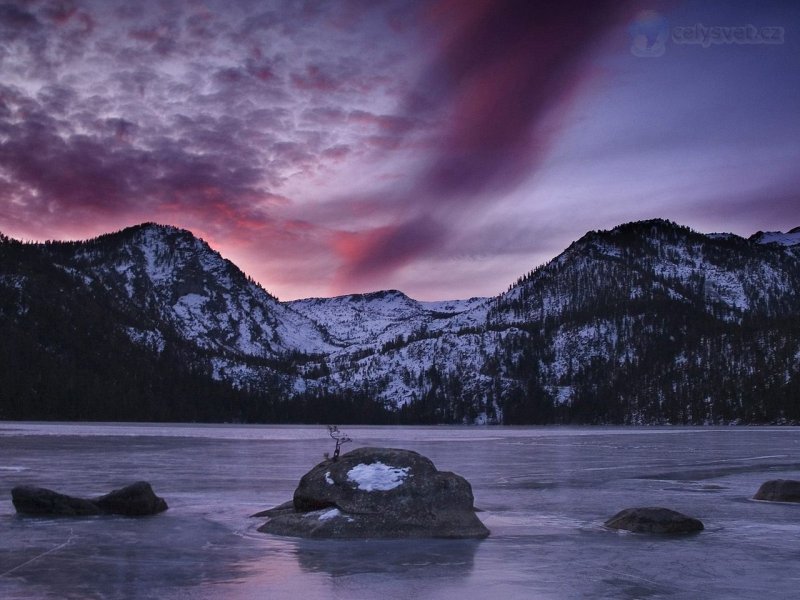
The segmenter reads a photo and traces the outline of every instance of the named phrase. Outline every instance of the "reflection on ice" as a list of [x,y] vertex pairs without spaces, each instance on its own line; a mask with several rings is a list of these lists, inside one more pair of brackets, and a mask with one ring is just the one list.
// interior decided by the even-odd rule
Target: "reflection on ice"
[[33,597],[71,598],[90,597],[102,589],[102,595],[113,597],[130,597],[136,589],[162,589],[166,594],[169,589],[197,586],[208,580],[227,581],[239,579],[243,572],[237,562],[253,556],[252,549],[242,548],[232,542],[231,533],[222,527],[207,526],[198,527],[193,519],[161,516],[141,518],[104,517],[45,519],[13,516],[3,518],[4,539],[15,540],[17,547],[10,550],[5,544],[0,553],[0,581],[15,581]]
[[472,540],[304,540],[296,541],[295,555],[301,568],[308,573],[323,572],[335,577],[346,576],[362,573],[380,573],[392,575],[409,574],[420,577],[440,574],[444,569],[452,576],[468,576],[473,569],[475,553],[481,541]]

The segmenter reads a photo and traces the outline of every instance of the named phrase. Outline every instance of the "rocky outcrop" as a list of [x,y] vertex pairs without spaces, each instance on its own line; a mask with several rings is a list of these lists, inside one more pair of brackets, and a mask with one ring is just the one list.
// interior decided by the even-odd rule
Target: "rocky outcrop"
[[780,502],[800,502],[800,481],[779,479],[767,481],[762,484],[753,498],[757,500]]
[[86,516],[104,514],[112,514],[128,516],[142,516],[160,513],[168,508],[166,501],[155,495],[150,484],[142,481],[127,486],[95,499],[87,499],[65,495],[48,489],[32,486],[19,486],[12,489],[12,502],[18,514],[41,516]]
[[281,535],[316,538],[484,538],[490,533],[475,514],[474,500],[470,484],[462,477],[453,473],[438,471],[429,459],[413,451],[383,448],[359,448],[343,455],[336,461],[325,460],[303,476],[295,492],[291,506],[284,505],[260,514],[271,517],[258,531]]
[[699,520],[670,509],[658,507],[640,507],[624,509],[605,522],[605,526],[614,529],[626,530],[639,533],[674,534],[692,533],[702,531],[704,527],[703,523]]

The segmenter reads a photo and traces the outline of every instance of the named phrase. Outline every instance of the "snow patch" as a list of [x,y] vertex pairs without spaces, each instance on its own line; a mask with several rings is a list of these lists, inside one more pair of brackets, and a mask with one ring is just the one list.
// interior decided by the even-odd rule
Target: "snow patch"
[[474,426],[475,425],[488,425],[490,421],[489,420],[488,415],[484,412],[482,412],[476,416],[473,421]]
[[357,484],[358,489],[369,492],[376,491],[387,491],[393,489],[402,485],[411,467],[399,468],[386,465],[381,462],[376,462],[369,464],[360,463],[347,472],[348,480]]
[[165,339],[159,330],[139,330],[129,326],[125,331],[131,341],[139,345],[153,350],[160,354],[165,349]]
[[318,520],[322,521],[327,520],[341,516],[341,512],[338,508],[334,508],[324,512],[319,515]]
[[182,295],[175,304],[175,311],[178,312],[179,310],[187,312],[199,311],[208,301],[208,297],[193,293]]
[[572,386],[554,386],[555,394],[555,403],[559,405],[568,405],[572,399],[574,392]]

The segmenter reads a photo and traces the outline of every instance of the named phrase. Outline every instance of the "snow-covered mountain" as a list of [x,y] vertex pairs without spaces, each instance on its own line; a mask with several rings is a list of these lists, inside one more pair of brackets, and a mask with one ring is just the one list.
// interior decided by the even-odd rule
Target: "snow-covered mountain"
[[127,328],[132,340],[163,348],[166,327],[183,339],[203,349],[250,357],[273,358],[294,352],[325,353],[334,349],[314,322],[277,300],[204,242],[187,231],[164,225],[146,224],[83,243],[53,245],[53,254],[56,265],[77,276],[89,287],[100,287],[128,312],[144,317]]
[[[246,395],[234,418],[315,419],[327,408],[357,418],[375,408],[408,422],[691,422],[800,420],[800,407],[794,399],[800,385],[800,227],[784,234],[759,232],[748,240],[732,234],[701,234],[667,221],[653,220],[588,233],[557,257],[518,280],[508,291],[495,297],[421,303],[395,290],[367,294],[280,302],[190,232],[149,223],[85,242],[20,245],[6,239],[1,242],[0,298],[6,325],[32,349],[59,346],[58,335],[40,331],[27,315],[56,306],[68,320],[90,299],[102,329],[116,331],[133,346],[125,352],[154,364],[153,369],[188,367],[191,377],[211,378]],[[58,356],[66,373],[69,363],[88,360],[75,348]],[[94,331],[92,322],[79,314],[75,321]],[[7,355],[16,348],[6,341]]]
[[415,301],[396,289],[366,294],[349,295],[331,298],[313,298],[288,302],[287,306],[313,321],[328,335],[331,342],[346,350],[355,347],[383,345],[402,338],[406,339],[425,331],[437,331],[452,327],[454,317],[468,315],[475,320],[473,324],[480,325],[484,320],[476,316],[476,310],[488,303],[488,298],[434,302]]
[[751,240],[761,244],[776,244],[789,247],[795,247],[800,246],[800,227],[797,227],[785,233],[777,231],[778,232],[758,232],[751,237]]
[[[372,354],[339,352],[325,360],[324,375],[310,384],[354,392],[365,388],[387,402],[420,408],[419,418],[431,420],[534,420],[537,402],[548,414],[569,413],[576,403],[590,401],[591,390],[623,385],[629,380],[642,406],[625,416],[631,422],[647,422],[664,418],[664,402],[657,397],[677,393],[670,386],[690,387],[684,365],[704,353],[698,376],[719,383],[741,382],[745,373],[753,374],[767,364],[795,383],[800,365],[800,341],[796,321],[800,304],[800,273],[796,254],[765,239],[746,240],[735,235],[706,236],[668,222],[659,220],[625,225],[603,232],[590,232],[552,261],[522,278],[508,292],[473,306],[400,343],[382,345],[377,339]],[[716,418],[705,407],[692,404],[688,390],[675,399],[668,420],[693,422]],[[724,369],[710,352],[721,327],[727,335],[743,337],[728,352]],[[780,351],[754,324],[783,331]],[[767,347],[777,355],[763,357]],[[320,369],[308,365],[308,372],[320,373]],[[663,373],[642,372],[658,367]],[[646,394],[656,396],[654,406]]]

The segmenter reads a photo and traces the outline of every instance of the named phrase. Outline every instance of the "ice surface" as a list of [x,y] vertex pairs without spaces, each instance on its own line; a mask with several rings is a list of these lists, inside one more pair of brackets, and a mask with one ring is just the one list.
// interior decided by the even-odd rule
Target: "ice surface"
[[[749,500],[766,479],[800,479],[800,428],[658,428],[346,427],[356,446],[386,446],[415,450],[431,458],[439,469],[457,472],[471,483],[479,516],[493,532],[487,540],[300,540],[257,533],[262,521],[247,516],[290,499],[299,479],[331,448],[325,427],[266,426],[0,423],[0,532],[0,597],[5,600],[73,598],[246,599],[358,600],[413,597],[444,600],[604,598],[747,599],[796,597],[800,506]],[[39,485],[75,495],[97,496],[136,479],[148,479],[171,508],[158,516],[139,519],[108,517],[49,519],[16,516],[9,497],[14,485]],[[702,519],[707,530],[689,538],[665,538],[605,531],[603,521],[624,507],[659,504]]]

